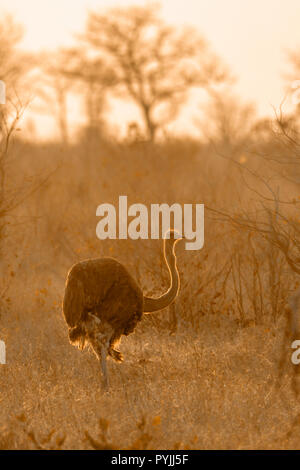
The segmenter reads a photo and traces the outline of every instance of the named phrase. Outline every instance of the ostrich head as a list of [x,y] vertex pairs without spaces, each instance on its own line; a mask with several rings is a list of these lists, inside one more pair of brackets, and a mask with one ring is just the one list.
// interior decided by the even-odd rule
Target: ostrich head
[[181,233],[176,230],[173,229],[169,229],[165,234],[163,238],[164,238],[164,251],[167,258],[174,257],[175,255],[175,246],[177,242],[185,238]]

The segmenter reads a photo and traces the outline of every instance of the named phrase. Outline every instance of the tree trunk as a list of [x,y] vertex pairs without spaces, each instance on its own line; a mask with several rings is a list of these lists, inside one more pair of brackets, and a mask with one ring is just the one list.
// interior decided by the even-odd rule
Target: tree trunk
[[142,105],[142,109],[144,117],[146,129],[147,131],[147,136],[149,140],[149,141],[153,142],[155,139],[157,128],[157,127],[154,123],[151,117],[151,108],[149,105],[143,104]]

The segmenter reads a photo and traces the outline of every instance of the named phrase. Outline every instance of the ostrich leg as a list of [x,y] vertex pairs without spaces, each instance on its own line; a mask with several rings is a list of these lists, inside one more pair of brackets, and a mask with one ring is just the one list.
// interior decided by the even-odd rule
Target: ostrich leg
[[101,368],[103,380],[103,386],[106,391],[108,389],[109,381],[108,383],[107,365],[106,360],[108,352],[108,348],[109,340],[104,340],[103,335],[99,338],[100,335],[96,335],[99,337],[94,337],[93,338],[89,337],[89,342],[95,354],[101,365]]
[[101,365],[103,380],[104,389],[108,390],[108,379],[106,359],[109,351],[110,339],[112,336],[113,331],[112,327],[108,324],[102,321],[96,316],[90,313],[89,314],[90,319],[89,319],[87,328],[88,340],[91,346]]
[[110,341],[108,352],[109,356],[111,356],[113,360],[114,360],[119,363],[123,362],[123,354],[118,350],[114,348],[119,345],[121,341],[121,336],[120,331],[114,333],[111,338]]
[[109,385],[107,371],[107,367],[106,356],[107,358],[108,347],[103,347],[102,345],[101,350],[101,365],[103,377],[104,389],[107,390]]

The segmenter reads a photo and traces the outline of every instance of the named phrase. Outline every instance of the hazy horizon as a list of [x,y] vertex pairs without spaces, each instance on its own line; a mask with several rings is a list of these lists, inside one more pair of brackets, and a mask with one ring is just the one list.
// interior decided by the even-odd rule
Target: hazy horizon
[[[300,31],[297,23],[300,16],[300,3],[296,0],[287,0],[284,4],[279,0],[271,0],[244,2],[229,0],[225,3],[218,0],[208,2],[191,0],[161,0],[161,16],[172,25],[189,24],[197,28],[210,44],[212,49],[226,63],[237,80],[233,88],[244,101],[251,101],[256,105],[259,116],[271,116],[274,108],[279,106],[285,94],[285,82],[282,75],[288,70],[286,51],[300,47]],[[88,10],[105,9],[114,6],[135,5],[137,1],[85,0],[77,0],[72,6],[71,15],[69,3],[65,0],[54,0],[47,2],[12,0],[3,0],[0,13],[6,12],[12,14],[15,20],[24,26],[25,30],[23,39],[20,46],[26,50],[35,52],[73,44],[73,34],[83,30]],[[118,113],[112,105],[110,118],[117,128],[130,116],[134,115],[135,108],[118,104]],[[190,120],[195,116],[194,110],[185,110],[176,125],[181,129],[190,126]],[[50,120],[44,116],[39,116],[38,135],[52,133]],[[142,1],[137,4],[147,4],[152,2]],[[31,113],[27,111],[27,115],[32,117]]]

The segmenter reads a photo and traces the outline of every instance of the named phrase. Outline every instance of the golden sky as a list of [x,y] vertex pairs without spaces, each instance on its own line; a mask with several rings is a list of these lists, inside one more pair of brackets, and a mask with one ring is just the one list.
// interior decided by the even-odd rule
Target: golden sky
[[[300,48],[300,0],[161,0],[162,16],[172,24],[190,24],[196,27],[210,43],[214,51],[219,54],[230,67],[237,78],[236,90],[246,100],[254,100],[261,115],[272,114],[272,106],[278,106],[284,95],[284,81],[282,76],[287,70],[285,50]],[[13,14],[16,20],[25,25],[25,34],[22,45],[26,49],[35,51],[72,44],[72,34],[83,29],[88,9],[98,9],[117,5],[124,6],[131,4],[144,4],[148,1],[110,0],[1,0],[0,13],[9,12]]]

